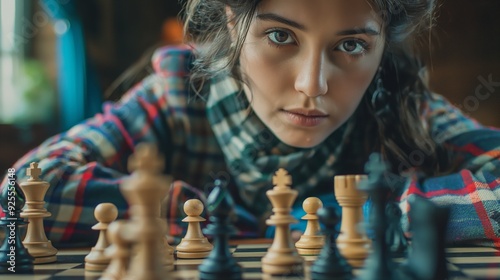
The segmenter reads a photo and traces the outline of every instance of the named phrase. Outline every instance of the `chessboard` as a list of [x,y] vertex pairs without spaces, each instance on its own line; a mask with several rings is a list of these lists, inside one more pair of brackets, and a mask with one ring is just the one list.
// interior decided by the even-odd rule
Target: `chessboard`
[[[500,279],[500,249],[481,247],[454,247],[446,249],[446,253],[450,279],[462,280],[469,279]],[[65,279],[72,280],[83,279],[88,280],[99,279],[101,273],[84,271],[84,259],[91,249],[64,249],[59,251],[56,263],[39,265],[35,265],[34,274],[17,275],[13,274],[4,275],[0,275],[0,279],[28,279],[32,280],[55,279]],[[314,256],[308,256],[304,257],[307,263],[305,276],[286,276],[264,277],[261,269],[262,265],[261,260],[269,247],[272,240],[263,240],[246,240],[245,244],[232,243],[231,248],[231,252],[243,269],[243,279],[251,280],[264,279],[310,279],[308,272],[309,265],[317,258]],[[194,280],[198,279],[198,273],[197,267],[204,259],[175,259],[175,270],[169,273],[168,279],[177,280]],[[395,262],[400,263],[405,261],[404,257],[400,256],[395,256]],[[354,270],[356,275],[361,270]]]

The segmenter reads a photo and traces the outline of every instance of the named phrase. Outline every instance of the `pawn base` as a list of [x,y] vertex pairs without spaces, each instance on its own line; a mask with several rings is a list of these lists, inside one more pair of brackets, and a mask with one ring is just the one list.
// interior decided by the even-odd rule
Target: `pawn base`
[[55,255],[52,256],[36,257],[35,256],[33,264],[41,264],[52,263],[57,261],[57,256]]
[[209,255],[211,251],[191,252],[183,252],[177,251],[177,258],[184,259],[198,259],[205,258]]
[[[222,255],[218,255],[215,253],[221,250],[212,251],[212,252],[198,267],[200,278],[200,280],[218,280],[222,279],[237,280],[242,279],[242,268],[240,264],[233,258],[229,252],[225,252],[226,254]],[[224,245],[219,243],[219,247]]]
[[321,248],[317,249],[312,249],[300,248],[296,248],[298,253],[303,256],[316,256],[320,254],[321,250]]
[[100,272],[105,270],[109,264],[110,263],[103,264],[105,263],[99,263],[101,264],[96,263],[92,263],[86,262],[85,265],[85,270],[90,271],[95,271]]
[[364,266],[366,259],[367,258],[357,259],[347,259],[346,257],[346,260],[349,264],[350,265],[354,268],[360,268]]
[[276,249],[271,246],[268,251],[261,260],[262,264],[262,271],[264,274],[277,275],[304,275],[304,260],[297,252],[296,248],[282,248]]
[[[319,258],[311,267],[311,279],[314,280],[339,279],[339,280],[348,279],[352,279],[353,277],[352,267],[343,259],[338,258],[338,254],[337,257],[333,257],[323,259]],[[335,254],[330,255],[335,256]],[[384,277],[380,279],[385,279]]]
[[299,263],[290,265],[280,265],[264,264],[263,262],[262,267],[262,272],[267,275],[280,276],[296,276],[303,277],[304,273],[304,265],[303,263]]
[[243,279],[241,267],[237,266],[235,266],[229,271],[204,271],[200,270],[199,277],[200,280],[218,280],[222,279],[226,280],[239,280]]
[[338,280],[349,280],[353,279],[353,277],[351,273],[345,274],[337,274],[339,275],[333,274],[327,274],[315,272],[311,272],[311,280],[329,280],[333,279]]
[[309,249],[320,249],[324,247],[325,241],[324,236],[310,235],[302,235],[299,240],[295,243],[295,246],[298,250],[298,248]]

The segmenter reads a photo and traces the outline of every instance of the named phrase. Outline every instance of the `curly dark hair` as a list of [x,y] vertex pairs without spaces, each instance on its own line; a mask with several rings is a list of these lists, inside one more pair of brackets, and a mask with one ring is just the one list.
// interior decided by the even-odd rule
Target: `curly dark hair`
[[[340,173],[362,173],[364,165],[370,153],[378,151],[390,162],[394,172],[399,173],[408,168],[414,167],[430,176],[449,172],[449,157],[445,147],[433,141],[421,119],[419,105],[423,97],[431,98],[429,91],[421,78],[423,66],[414,47],[419,40],[421,35],[430,34],[434,18],[435,0],[366,0],[383,21],[385,34],[385,49],[380,69],[365,94],[364,100],[347,123],[343,144],[339,149],[338,167]],[[195,92],[209,78],[225,72],[239,80],[243,81],[238,69],[238,60],[248,29],[261,0],[187,0],[184,10],[184,27],[187,41],[203,47],[197,55],[191,76],[192,85],[196,85]],[[230,7],[234,16],[234,26],[237,36],[232,38],[228,29],[225,7]],[[372,99],[378,83],[382,83],[389,95]]]

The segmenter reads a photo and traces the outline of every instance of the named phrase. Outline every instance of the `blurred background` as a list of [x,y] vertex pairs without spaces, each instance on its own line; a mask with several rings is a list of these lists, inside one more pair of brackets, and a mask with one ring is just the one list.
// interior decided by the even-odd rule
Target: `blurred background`
[[[180,43],[182,39],[182,26],[177,18],[182,5],[176,0],[0,0],[0,174],[10,167],[17,159],[49,137],[99,112],[103,101],[117,99],[126,88],[116,88],[115,84],[130,67],[142,60],[147,60],[155,46]],[[440,4],[432,37],[421,44],[421,50],[428,63],[430,89],[442,94],[467,114],[487,125],[500,127],[500,86],[496,86],[500,81],[500,0],[437,0]]]

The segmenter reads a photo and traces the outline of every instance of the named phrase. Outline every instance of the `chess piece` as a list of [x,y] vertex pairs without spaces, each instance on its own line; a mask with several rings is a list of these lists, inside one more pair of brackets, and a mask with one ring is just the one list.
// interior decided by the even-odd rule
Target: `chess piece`
[[[175,259],[174,255],[175,249],[169,244],[168,239],[166,234],[165,234],[162,239],[163,240],[162,245],[160,249],[162,251],[162,255],[164,255],[163,264],[166,270],[169,271],[173,271],[174,269],[174,265]],[[165,228],[164,232],[166,233],[168,230],[167,225],[165,219],[160,222],[163,223],[162,228]]]
[[44,207],[44,197],[49,187],[49,183],[41,180],[39,177],[41,170],[36,162],[32,162],[27,170],[27,175],[31,177],[25,182],[20,183],[20,187],[26,196],[26,207],[21,214],[21,217],[28,219],[27,231],[23,243],[28,251],[34,258],[34,264],[38,264],[55,262],[56,260],[57,249],[53,247],[51,241],[47,239],[44,228],[43,219],[52,215]]
[[290,232],[290,224],[297,222],[291,214],[291,207],[298,194],[297,190],[292,190],[290,186],[292,182],[291,177],[286,170],[281,168],[275,174],[273,181],[274,188],[265,192],[272,204],[273,208],[273,214],[266,222],[267,225],[276,226],[275,236],[271,246],[262,259],[262,270],[264,274],[271,275],[295,275],[302,276],[304,272],[304,259],[298,253],[292,242]]
[[340,253],[336,245],[335,238],[337,233],[336,226],[340,221],[340,217],[338,213],[336,213],[335,208],[330,206],[319,209],[317,214],[320,220],[325,225],[326,243],[317,259],[313,264],[311,268],[311,280],[329,280],[333,279],[340,280],[347,280],[352,279],[352,268],[346,260]]
[[20,214],[25,204],[25,197],[22,191],[16,181],[16,176],[10,172],[8,175],[7,185],[3,189],[0,195],[0,205],[2,208],[4,213],[4,217],[0,218],[0,226],[5,234],[5,237],[0,247],[0,274],[25,273],[33,273],[33,264],[34,258],[30,255],[28,251],[21,242],[21,234],[20,227],[26,225],[26,223]]
[[201,231],[200,223],[206,220],[200,216],[204,208],[202,202],[197,199],[190,199],[184,203],[184,211],[188,216],[181,221],[188,222],[188,227],[185,236],[177,246],[177,258],[204,258],[208,256],[213,247],[208,241]]
[[166,203],[168,202],[169,194],[168,190],[172,182],[172,176],[163,175],[164,180],[164,184],[168,186],[167,190],[163,198],[157,197],[161,200],[156,204],[150,206],[155,208],[154,212],[157,213],[159,218],[158,223],[162,223],[161,227],[165,229],[165,234],[162,238],[162,242],[160,248],[161,254],[165,256],[162,260],[164,267],[167,271],[174,271],[174,263],[175,259],[174,254],[175,250],[169,243],[167,237],[168,228],[167,226],[166,215],[167,207]]
[[[159,249],[161,249],[163,255],[165,255],[165,258],[163,258],[163,264],[167,271],[174,271],[174,263],[175,259],[174,255],[175,249],[169,244],[167,236],[168,229],[166,217],[166,213],[168,205],[167,204],[169,197],[169,192],[168,190],[165,196],[160,203],[159,208],[159,214],[160,220],[159,222],[163,224],[162,227],[165,227],[165,234],[162,239],[163,239],[163,246]],[[165,176],[166,180],[165,184],[170,187],[173,180],[171,176]]]
[[324,237],[320,232],[320,225],[318,219],[317,212],[323,205],[320,199],[316,197],[310,197],[305,199],[303,203],[303,208],[306,213],[302,218],[303,220],[307,220],[306,228],[304,234],[300,238],[295,244],[296,249],[300,255],[318,255],[323,247],[325,242]]
[[123,236],[128,232],[131,232],[127,228],[127,222],[123,220],[118,220],[111,223],[108,228],[107,235],[110,245],[105,251],[105,255],[111,258],[111,261],[107,268],[103,273],[101,280],[119,280],[125,277],[130,259],[130,243],[127,238]]
[[406,280],[423,280],[448,279],[448,272],[445,251],[445,240],[449,217],[450,213],[448,208],[438,206],[429,200],[421,197],[413,196],[408,199],[410,204],[410,216],[412,236],[412,241],[407,260],[399,269],[399,274],[397,279]]
[[368,193],[372,200],[372,211],[370,219],[375,234],[372,246],[373,250],[366,260],[365,267],[359,277],[360,280],[369,280],[386,279],[388,280],[397,279],[394,275],[394,264],[390,256],[389,251],[386,245],[386,239],[387,217],[385,214],[385,207],[390,189],[387,183],[385,176],[389,170],[389,164],[383,161],[379,153],[372,153],[367,164],[365,165],[365,169],[368,174],[368,178],[359,183],[359,189]]
[[386,243],[389,248],[391,253],[395,254],[396,257],[399,254],[403,254],[407,251],[408,243],[406,237],[402,228],[401,223],[402,212],[397,202],[388,202],[385,210],[388,222],[387,232],[386,239]]
[[104,271],[112,259],[104,253],[104,252],[109,245],[109,242],[107,236],[107,231],[109,224],[115,220],[118,216],[118,212],[117,208],[114,204],[110,203],[102,203],[96,206],[94,211],[94,215],[98,223],[91,228],[94,230],[99,230],[99,236],[95,246],[91,250],[89,254],[85,258],[85,270],[92,271]]
[[167,194],[170,185],[169,179],[165,176],[161,175],[164,165],[164,159],[158,153],[157,147],[153,145],[143,143],[137,145],[135,152],[129,159],[128,164],[129,169],[132,173],[123,183],[120,187],[120,189],[129,205],[131,237],[135,243],[133,248],[135,253],[131,260],[130,267],[124,279],[142,279],[155,280],[164,279],[168,271],[164,259],[166,252],[164,240],[166,233],[166,222],[160,218],[160,205],[161,201]]
[[342,213],[340,233],[337,239],[337,246],[341,253],[347,260],[352,267],[362,267],[365,261],[368,256],[371,242],[366,235],[365,231],[359,231],[359,225],[364,222],[362,207],[366,201],[368,196],[365,192],[358,190],[357,185],[367,176],[361,175],[340,175],[334,177],[334,190],[335,196],[339,204],[342,208]]
[[242,267],[236,262],[229,249],[228,238],[230,234],[234,234],[235,230],[230,223],[230,219],[233,212],[234,203],[228,191],[221,181],[218,178],[214,183],[214,188],[210,193],[207,199],[207,210],[210,216],[209,219],[210,223],[205,230],[205,234],[213,236],[214,248],[198,268],[201,280],[217,280],[221,279],[234,280],[242,279]]

